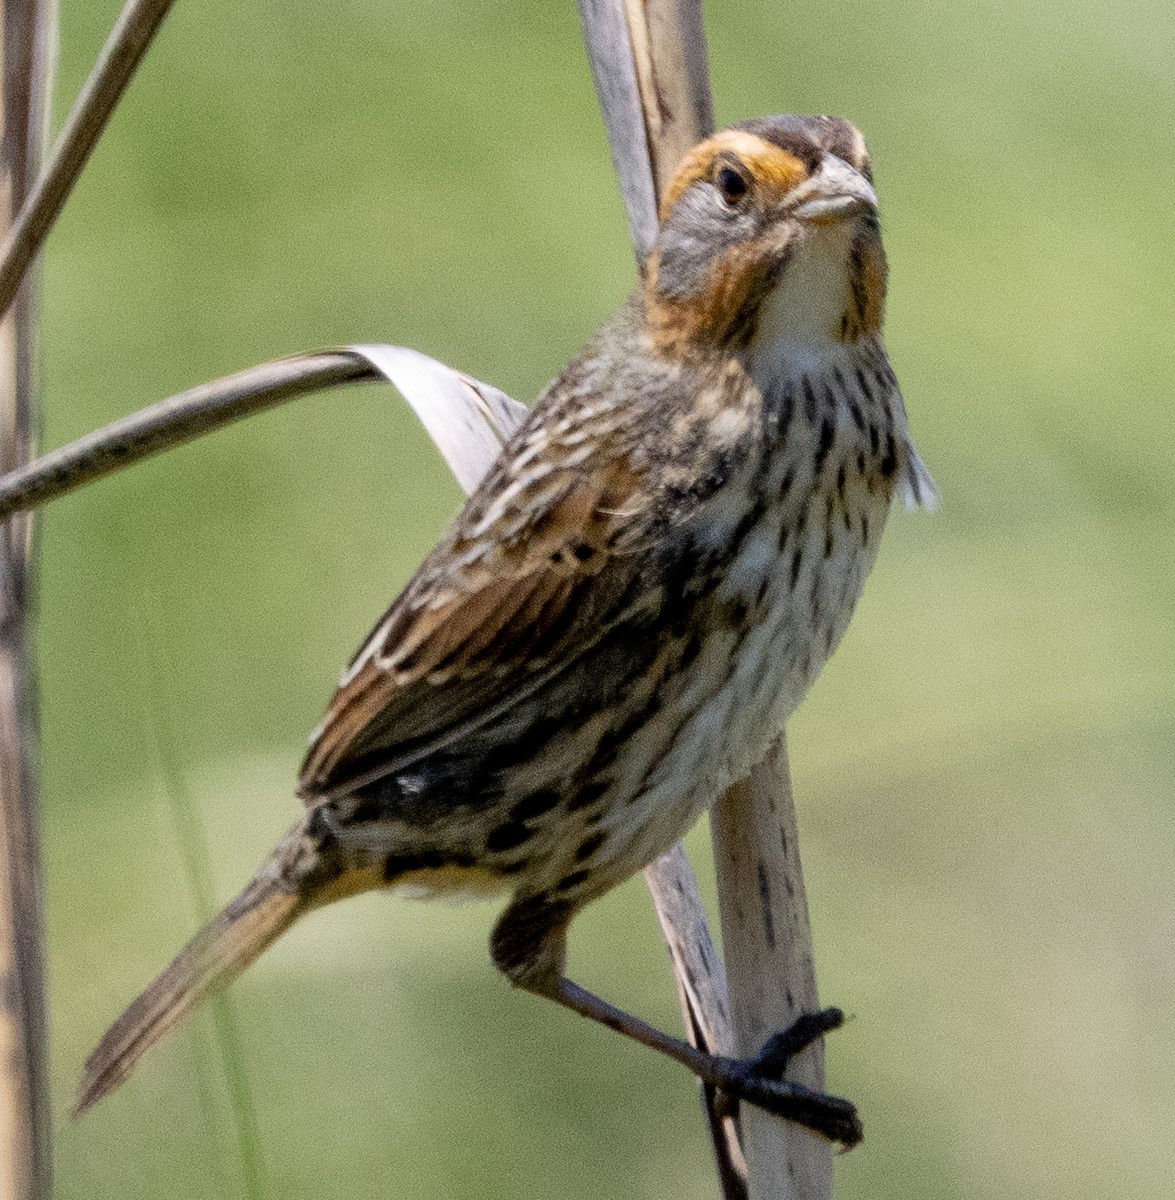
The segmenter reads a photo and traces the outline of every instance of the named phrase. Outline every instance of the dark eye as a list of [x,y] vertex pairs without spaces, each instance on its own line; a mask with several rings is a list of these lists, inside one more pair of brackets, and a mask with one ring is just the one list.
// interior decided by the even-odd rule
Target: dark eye
[[728,165],[722,165],[716,172],[714,182],[722,198],[727,205],[734,207],[745,197],[749,190],[749,180],[737,169]]

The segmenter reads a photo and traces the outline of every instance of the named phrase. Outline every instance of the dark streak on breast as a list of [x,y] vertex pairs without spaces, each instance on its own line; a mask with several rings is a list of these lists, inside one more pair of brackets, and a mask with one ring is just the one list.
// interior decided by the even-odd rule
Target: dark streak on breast
[[855,376],[863,396],[867,402],[871,403],[875,400],[866,376],[861,367],[855,368]]
[[832,448],[835,437],[835,427],[831,416],[825,416],[821,424],[819,441],[814,462],[814,473],[818,476],[828,455]]

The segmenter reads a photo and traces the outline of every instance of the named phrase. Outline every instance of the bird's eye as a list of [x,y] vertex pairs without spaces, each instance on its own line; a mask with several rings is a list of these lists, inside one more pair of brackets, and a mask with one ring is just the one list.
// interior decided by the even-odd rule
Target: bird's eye
[[729,165],[722,165],[716,172],[714,182],[724,202],[731,207],[738,205],[748,192],[750,184],[745,175],[735,168]]

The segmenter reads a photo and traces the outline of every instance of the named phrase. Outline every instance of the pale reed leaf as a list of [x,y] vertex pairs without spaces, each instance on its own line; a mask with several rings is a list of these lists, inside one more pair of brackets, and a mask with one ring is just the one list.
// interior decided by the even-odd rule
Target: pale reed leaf
[[363,357],[399,390],[419,418],[464,491],[471,494],[491,465],[505,440],[522,422],[530,410],[498,389],[455,370],[419,352],[403,347],[387,345],[354,345],[346,349]]
[[700,4],[689,0],[624,0],[649,145],[653,148],[654,180],[658,202],[667,189],[678,164],[696,143],[711,134],[715,126],[709,79],[709,65]]
[[644,263],[657,232],[657,201],[654,181],[655,177],[629,25],[623,0],[579,0],[580,15],[588,58],[638,261]]

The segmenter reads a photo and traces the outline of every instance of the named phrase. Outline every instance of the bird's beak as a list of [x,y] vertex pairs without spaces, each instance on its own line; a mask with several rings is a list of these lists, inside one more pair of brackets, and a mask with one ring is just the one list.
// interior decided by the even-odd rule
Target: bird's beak
[[790,198],[792,214],[796,218],[815,224],[830,223],[878,209],[878,199],[874,190],[864,176],[839,158],[827,153],[816,172],[794,190]]

